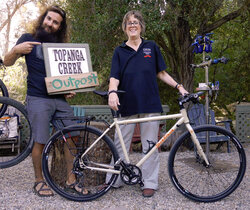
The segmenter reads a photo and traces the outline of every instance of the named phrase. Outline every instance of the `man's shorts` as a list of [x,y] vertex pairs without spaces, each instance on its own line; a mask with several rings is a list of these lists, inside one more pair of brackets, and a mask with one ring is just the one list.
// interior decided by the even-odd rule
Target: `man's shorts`
[[[42,144],[46,144],[50,136],[51,126],[50,128],[51,123],[56,129],[67,126],[72,125],[77,123],[71,120],[68,120],[65,118],[74,116],[73,110],[67,102],[64,97],[52,98],[46,98],[38,97],[27,95],[26,100],[27,104],[26,106],[30,123],[31,123],[32,133],[33,138],[35,142]],[[59,117],[66,119],[64,120],[54,120]]]

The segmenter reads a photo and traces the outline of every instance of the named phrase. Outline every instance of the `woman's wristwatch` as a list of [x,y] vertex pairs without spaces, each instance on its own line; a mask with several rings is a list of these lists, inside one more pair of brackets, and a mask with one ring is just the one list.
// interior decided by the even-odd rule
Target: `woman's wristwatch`
[[110,90],[112,91],[108,91],[108,95],[110,95],[112,93],[116,93],[117,95],[117,90]]
[[184,87],[182,86],[184,85],[180,84],[177,83],[175,87],[175,88],[179,90],[180,87]]

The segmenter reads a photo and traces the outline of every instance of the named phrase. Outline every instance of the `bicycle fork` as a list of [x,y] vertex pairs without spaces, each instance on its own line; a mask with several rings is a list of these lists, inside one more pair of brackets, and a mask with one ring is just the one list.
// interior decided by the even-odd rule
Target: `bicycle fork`
[[195,145],[197,149],[198,154],[203,158],[206,164],[206,166],[207,168],[210,164],[208,160],[208,158],[206,154],[204,152],[196,135],[193,129],[189,123],[189,121],[186,110],[184,109],[181,110],[181,111],[184,118],[184,122],[187,129],[191,135],[192,140]]

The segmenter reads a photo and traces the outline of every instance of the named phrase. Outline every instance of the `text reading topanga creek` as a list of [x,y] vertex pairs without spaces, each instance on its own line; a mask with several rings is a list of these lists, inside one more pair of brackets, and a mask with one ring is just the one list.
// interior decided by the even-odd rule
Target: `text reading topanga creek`
[[59,73],[63,75],[68,74],[79,74],[83,73],[82,69],[81,68],[81,62],[84,61],[85,61],[85,59],[83,55],[81,50],[75,49],[65,50],[67,49],[54,49],[53,51],[54,59],[56,62],[61,61],[58,63],[58,67]]

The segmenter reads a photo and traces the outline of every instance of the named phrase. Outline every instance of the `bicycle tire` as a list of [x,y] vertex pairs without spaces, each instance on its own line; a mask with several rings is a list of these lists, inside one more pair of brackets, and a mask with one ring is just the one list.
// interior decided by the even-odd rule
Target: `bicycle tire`
[[0,97],[0,105],[6,105],[7,109],[5,113],[4,112],[2,117],[7,116],[16,116],[16,122],[18,125],[16,126],[17,130],[16,136],[10,137],[11,133],[9,129],[6,133],[3,129],[5,128],[0,128],[0,168],[5,168],[13,166],[19,163],[27,157],[31,152],[33,145],[31,126],[28,117],[27,112],[24,105],[19,102],[7,97]]
[[[80,166],[79,162],[82,152],[86,150],[93,141],[102,135],[102,131],[94,127],[90,126],[86,127],[85,125],[73,125],[64,128],[58,131],[50,138],[43,151],[42,163],[42,167],[45,179],[52,189],[57,193],[67,199],[80,202],[93,200],[103,195],[111,188],[112,184],[116,181],[118,174],[113,174],[107,184],[105,180],[107,172],[92,170]],[[114,162],[118,160],[118,154],[112,140],[105,134],[98,143],[88,153],[84,158],[83,163],[86,165],[99,167],[95,164],[105,164],[109,165],[112,157],[114,158]],[[74,155],[73,169],[70,168],[73,174],[75,174],[76,180],[87,189],[90,193],[86,195],[81,195],[65,187],[66,177],[62,174],[67,174],[67,165],[61,161],[55,163],[55,150],[57,157],[64,157],[65,152],[68,148],[73,157]]]
[[[0,97],[9,97],[8,91],[7,88],[2,80],[0,78],[0,92],[1,90],[0,95]],[[0,117],[6,112],[7,106],[8,105],[2,104],[0,108]]]
[[[246,156],[243,147],[235,135],[222,127],[210,125],[206,125],[193,128],[200,142],[206,132],[210,135],[217,135],[217,140],[223,140],[227,139],[229,141],[215,142],[209,144],[210,148],[209,157],[210,166],[206,167],[204,163],[196,151],[195,147],[190,144],[190,133],[186,132],[177,140],[170,152],[168,166],[170,178],[177,190],[183,195],[192,200],[200,202],[214,202],[222,199],[231,194],[238,187],[244,176],[246,168]],[[201,145],[205,152],[206,145],[201,143]]]

